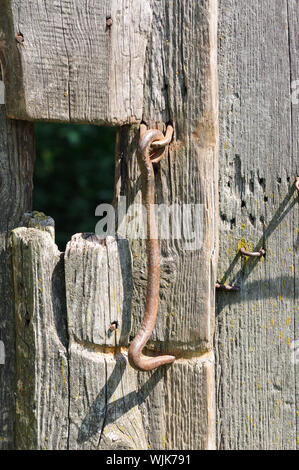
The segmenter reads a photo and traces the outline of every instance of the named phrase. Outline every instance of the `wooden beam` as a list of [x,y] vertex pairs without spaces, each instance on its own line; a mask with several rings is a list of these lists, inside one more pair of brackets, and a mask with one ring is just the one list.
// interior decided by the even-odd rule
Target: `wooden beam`
[[9,250],[9,239],[10,231],[21,223],[24,212],[31,209],[33,163],[34,155],[33,128],[31,124],[24,122],[7,120],[5,112],[5,106],[0,104],[0,300],[0,336],[5,354],[5,363],[0,365],[0,449],[14,449],[14,427],[15,405],[14,387],[15,383],[15,339],[13,294],[11,272],[11,262]]
[[[103,241],[99,239],[93,234],[76,234],[67,245],[65,260],[66,286],[69,340],[70,376],[69,447],[73,449],[124,449],[147,449],[147,443],[140,411],[138,407],[139,402],[137,390],[136,372],[127,365],[127,348],[131,323],[132,272],[130,251],[128,241],[109,237]],[[115,329],[109,329],[113,324]]]
[[[288,0],[287,7],[288,36],[289,40],[290,73],[291,91],[291,112],[290,116],[291,124],[291,153],[293,157],[292,162],[292,167],[294,172],[299,177],[299,140],[298,136],[299,122],[299,36],[298,0]],[[291,345],[293,353],[297,359],[294,365],[295,381],[296,424],[297,436],[296,435],[297,451],[299,448],[299,394],[299,366],[298,368],[299,328],[298,314],[293,317],[293,339],[294,343]],[[298,313],[299,287],[298,279],[299,261],[298,250],[299,252],[299,237],[298,233],[299,221],[299,210],[294,212],[294,233],[293,237],[294,257],[294,296]],[[299,205],[299,194],[297,201]]]
[[[218,279],[229,284],[240,284],[240,293],[218,292],[217,297],[216,356],[217,410],[217,447],[223,449],[295,449],[298,444],[296,425],[298,418],[298,366],[292,363],[292,342],[298,338],[298,193],[293,186],[298,172],[298,106],[291,102],[291,84],[298,73],[298,49],[297,1],[267,0],[240,1],[220,0],[219,31],[220,147],[220,248]],[[266,258],[242,258],[237,254],[240,246],[255,251],[263,246],[266,250]]]
[[0,26],[0,51],[6,86],[6,99],[8,116],[18,119],[55,121],[117,125],[127,124],[140,121],[142,117],[145,50],[151,25],[152,13],[148,0],[107,0],[99,2],[83,0],[65,0],[58,2],[35,0],[3,0],[1,5]]
[[[217,2],[213,0],[202,0],[198,2],[179,0],[175,2],[152,2],[155,15],[146,60],[144,102],[144,121],[151,127],[165,128],[164,124],[171,120],[175,129],[174,141],[169,147],[168,153],[156,168],[156,204],[165,203],[168,207],[175,203],[202,206],[202,218],[198,215],[203,243],[198,249],[188,250],[184,239],[161,239],[161,282],[158,318],[148,346],[156,351],[171,352],[182,358],[161,372],[161,378],[155,390],[146,399],[142,405],[142,413],[149,430],[149,445],[155,449],[207,449],[215,447],[215,423],[213,337],[214,332],[215,290],[218,243],[217,237],[218,209],[218,160],[217,27]],[[135,152],[140,130],[124,128],[119,131],[117,152],[120,171],[118,183],[119,194],[127,197],[127,205],[141,202],[140,173]],[[144,242],[140,240],[131,240],[134,285],[132,305],[133,323],[131,338],[135,334],[143,317],[146,288],[146,254]],[[140,372],[138,379],[141,385],[147,380],[150,374]]]
[[[128,6],[124,19],[137,17],[136,24],[143,25],[142,34],[134,39],[136,50],[146,50],[148,18],[153,17],[145,59],[145,68],[137,53],[137,68],[142,77],[142,117],[149,126],[164,130],[167,122],[172,121],[175,130],[174,139],[161,163],[156,168],[156,202],[169,207],[176,203],[192,210],[188,220],[179,225],[184,231],[179,239],[170,234],[170,238],[161,237],[161,282],[158,320],[148,346],[148,352],[173,352],[178,359],[174,364],[149,373],[136,372],[127,364],[127,349],[140,324],[143,315],[147,276],[145,246],[144,240],[130,240],[133,267],[127,246],[113,240],[104,246],[94,237],[76,235],[68,245],[65,261],[67,310],[69,341],[68,352],[67,385],[63,382],[56,363],[51,363],[54,380],[57,374],[58,404],[63,407],[65,393],[69,393],[68,412],[68,447],[80,449],[130,449],[211,449],[215,447],[215,390],[213,341],[215,318],[215,286],[218,249],[217,230],[218,210],[217,187],[218,172],[217,17],[217,0],[167,2],[152,0],[136,10],[136,2],[121,3]],[[57,339],[57,325],[53,324],[52,307],[56,305],[55,292],[50,291],[50,279],[59,255],[50,236],[30,228],[15,232],[13,238],[15,277],[15,296],[18,331],[23,331],[25,293],[18,292],[16,281],[22,272],[26,273],[32,318],[29,328],[29,341],[36,354],[25,359],[25,349],[20,345],[17,350],[18,360],[27,362],[24,372],[18,371],[19,377],[28,380],[27,398],[22,406],[21,389],[17,392],[21,412],[18,418],[18,445],[40,448],[61,448],[65,442],[65,413],[63,408],[61,433],[51,437],[48,447],[45,434],[51,413],[42,422],[43,403],[36,394],[41,382],[46,389],[50,381],[42,376],[43,363],[59,350],[64,358],[64,345],[62,341],[51,342],[49,352],[45,350],[48,330],[38,328],[44,316],[52,327],[50,335]],[[76,19],[83,6],[70,12],[66,7],[75,4],[66,0],[58,10],[55,2],[48,5],[50,15],[43,12],[44,2],[38,2],[38,13],[25,7],[31,3],[5,2],[12,6],[7,37],[14,39],[13,24],[20,29],[25,39],[10,52],[22,59],[17,68],[22,78],[29,59],[20,49],[28,36],[30,47],[34,44],[38,52],[30,50],[33,57],[41,59],[42,42],[34,43],[36,36],[26,24],[33,24],[31,18],[42,14],[53,22],[45,28],[45,38],[54,30],[54,41],[50,37],[46,56],[55,61],[66,58],[71,61],[77,52],[63,52],[71,30],[67,23]],[[136,154],[140,126],[121,126],[118,135],[118,166],[117,197],[126,195],[127,205],[141,202],[140,174]],[[62,98],[61,89],[55,85],[53,96],[47,95],[47,119],[51,119],[48,102],[65,111],[61,119],[80,121],[75,112],[79,107],[72,108],[72,92]],[[87,122],[120,124],[134,121],[117,116],[115,121],[102,112],[102,96],[95,95],[95,106],[90,106]],[[28,72],[32,83],[16,95],[15,106],[28,111],[27,103],[32,89],[31,85],[40,78],[31,74],[31,61]],[[26,420],[22,420],[26,402],[34,429],[26,436]],[[44,295],[40,294],[38,281],[39,268],[45,285]],[[51,67],[41,89],[47,90],[48,77],[52,84],[53,71]],[[109,336],[109,324],[118,321],[118,331]],[[117,55],[112,58],[104,51],[110,66],[117,67]],[[22,265],[24,255],[21,248],[28,246],[28,257]],[[62,45],[62,54],[53,56],[58,44]],[[128,117],[132,115],[129,100],[125,105]],[[91,69],[84,70],[85,79],[89,80]],[[191,239],[185,228],[196,230]],[[58,78],[65,80],[63,64]],[[20,80],[16,72],[8,82]],[[85,25],[86,16],[79,16],[80,24]],[[130,82],[135,95],[135,83],[130,75]],[[40,119],[39,111],[29,117]],[[47,406],[50,411],[53,403],[50,397]],[[36,70],[44,69],[42,59]],[[65,98],[71,107],[61,105]],[[82,82],[82,93],[89,85]],[[89,30],[83,33],[90,42]],[[133,289],[128,279],[133,274]],[[34,106],[41,102],[39,95]],[[61,18],[69,18],[62,25]],[[46,307],[42,296],[48,301]],[[36,411],[30,406],[35,403]]]

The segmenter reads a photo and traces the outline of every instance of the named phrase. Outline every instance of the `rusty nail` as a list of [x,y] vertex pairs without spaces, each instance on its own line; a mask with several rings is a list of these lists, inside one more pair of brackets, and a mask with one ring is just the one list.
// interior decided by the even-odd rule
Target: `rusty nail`
[[240,248],[239,251],[241,255],[251,257],[260,257],[265,256],[266,253],[265,249],[262,248],[260,251],[256,252],[251,252],[244,249],[245,248]]
[[106,23],[107,27],[111,27],[113,23],[113,21],[111,17],[109,17],[106,19]]
[[143,202],[146,209],[147,219],[147,239],[146,243],[147,249],[148,273],[146,301],[144,317],[140,328],[129,347],[128,356],[131,366],[140,371],[148,371],[156,368],[162,365],[172,363],[176,358],[171,355],[166,355],[155,357],[149,357],[142,354],[144,348],[151,335],[156,322],[159,298],[160,276],[160,254],[157,229],[154,206],[155,202],[155,186],[153,164],[160,160],[164,153],[165,146],[153,152],[151,146],[153,142],[165,140],[162,132],[156,129],[146,130],[145,124],[141,124],[140,129],[140,138],[138,150],[138,163],[140,168],[142,179],[142,188]]
[[20,32],[19,31],[16,35],[16,39],[18,43],[23,43],[24,41],[24,37],[22,33]]
[[113,322],[112,322],[109,328],[109,331],[113,332],[114,331],[117,329],[118,325],[119,324],[115,321]]
[[295,187],[299,192],[299,176],[297,176],[296,179],[295,183]]
[[163,148],[171,142],[173,134],[173,126],[170,124],[168,124],[165,136],[163,139],[154,141],[152,142],[151,147],[155,149],[159,149]]
[[232,286],[224,284],[218,283],[216,283],[216,289],[226,291],[240,291],[240,287],[238,286]]

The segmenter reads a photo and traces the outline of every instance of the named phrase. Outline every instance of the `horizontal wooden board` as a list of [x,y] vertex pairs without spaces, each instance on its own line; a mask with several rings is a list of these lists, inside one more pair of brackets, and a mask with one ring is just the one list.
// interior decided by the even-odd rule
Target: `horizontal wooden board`
[[106,0],[99,2],[95,0],[66,0],[45,2],[41,0],[4,0],[2,3],[0,21],[0,58],[2,62],[6,87],[6,103],[8,115],[13,118],[31,120],[39,120],[118,125],[137,122],[142,119],[145,53],[152,15],[148,0]]

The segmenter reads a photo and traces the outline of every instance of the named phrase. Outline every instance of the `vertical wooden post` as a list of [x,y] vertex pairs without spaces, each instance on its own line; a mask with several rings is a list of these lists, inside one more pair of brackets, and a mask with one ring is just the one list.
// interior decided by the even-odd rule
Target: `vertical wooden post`
[[5,353],[5,363],[0,365],[0,449],[14,449],[15,396],[15,342],[16,342],[13,311],[14,311],[12,282],[11,275],[11,260],[9,254],[9,239],[10,231],[20,224],[25,211],[31,209],[33,162],[34,158],[33,129],[32,125],[25,122],[7,120],[5,110],[5,105],[0,105],[0,337]]
[[[299,170],[298,161],[298,130],[299,104],[293,100],[294,82],[298,77],[298,2],[293,0],[281,1],[262,0],[242,1],[221,0],[219,18],[219,73],[220,107],[220,235],[219,280],[240,285],[240,293],[218,292],[217,297],[216,353],[217,357],[216,379],[217,387],[217,447],[223,449],[294,449],[298,444],[298,366],[292,362],[293,347],[298,338],[298,197],[294,183]],[[264,246],[267,257],[260,259],[242,258],[237,254],[240,245],[252,251]]]
[[[292,449],[298,447],[298,364],[294,363],[294,349],[298,347],[298,194],[293,184],[298,173],[298,30],[297,0],[200,0],[193,2],[186,0],[105,0],[87,10],[82,1],[1,0],[0,13],[0,54],[6,85],[7,114],[20,121],[7,121],[4,106],[0,106],[0,336],[5,348],[5,364],[0,364],[0,448],[97,449],[210,449],[216,447],[226,449]],[[174,364],[149,373],[138,373],[127,365],[127,349],[140,324],[143,313],[147,277],[144,241],[130,239],[131,259],[128,242],[112,238],[103,243],[93,235],[74,235],[64,257],[57,251],[47,219],[36,214],[12,234],[14,290],[12,284],[8,246],[9,232],[21,223],[22,215],[31,205],[33,155],[33,126],[19,119],[93,123],[121,126],[118,130],[116,200],[125,195],[127,206],[141,202],[140,174],[136,156],[141,119],[150,127],[164,129],[170,121],[176,130],[166,157],[156,166],[156,202],[170,208],[175,204],[199,210],[197,219],[203,244],[188,248],[186,238],[161,238],[161,279],[158,320],[147,350],[170,352],[178,357]],[[219,281],[240,285],[240,293],[219,292],[217,296],[216,347],[216,404],[213,338],[215,322],[215,287],[218,250],[218,224],[220,228]],[[219,24],[220,135],[220,218],[218,211],[218,141],[217,20]],[[266,249],[266,257],[259,259],[240,258],[239,248]],[[109,330],[111,322],[118,325],[116,330]]]
[[[136,373],[127,365],[127,348],[131,323],[132,272],[130,251],[127,240],[115,239],[109,236],[104,242],[92,234],[74,235],[67,247],[65,263],[69,340],[70,398],[70,411],[69,447],[75,449],[147,449],[147,442],[140,411],[138,407],[138,400]],[[115,325],[115,329],[111,330],[111,325]]]
[[[151,373],[138,373],[127,365],[127,350],[143,316],[146,286],[145,245],[143,240],[130,240],[133,268],[127,246],[116,240],[103,246],[95,236],[76,235],[68,245],[65,257],[66,316],[64,310],[63,293],[52,288],[57,275],[61,283],[63,276],[57,267],[62,261],[50,235],[42,233],[35,227],[17,229],[12,236],[15,308],[17,332],[26,341],[17,347],[17,365],[24,361],[24,368],[17,371],[17,447],[22,448],[97,448],[210,449],[215,447],[215,388],[213,347],[216,269],[218,250],[218,111],[217,74],[217,0],[188,1],[142,0],[105,1],[91,12],[83,8],[80,0],[66,0],[62,6],[47,1],[49,9],[35,8],[38,0],[4,0],[5,20],[0,19],[0,50],[5,62],[9,116],[16,118],[121,125],[132,125],[119,128],[117,196],[126,196],[127,208],[134,202],[141,202],[140,174],[136,156],[141,119],[150,127],[164,129],[170,120],[174,127],[174,138],[166,156],[156,168],[156,202],[170,208],[177,203],[182,217],[190,216],[177,226],[182,235],[166,237],[161,237],[162,270],[158,321],[148,346],[153,352],[170,351],[177,356],[176,362]],[[57,323],[58,318],[67,318],[69,341]],[[109,323],[118,321],[118,331],[109,336]],[[53,383],[57,394],[57,410],[62,410],[59,419],[53,407],[55,398]],[[107,15],[111,16],[112,23],[107,26]]]
[[54,242],[54,221],[40,213],[36,213],[32,216],[28,213],[25,222],[28,228],[22,227],[16,229],[12,232],[11,243],[13,266],[15,325],[17,335],[16,346],[16,380],[15,386],[16,408],[16,449],[66,449],[68,445],[69,372],[67,350],[68,343],[66,317],[63,258]]

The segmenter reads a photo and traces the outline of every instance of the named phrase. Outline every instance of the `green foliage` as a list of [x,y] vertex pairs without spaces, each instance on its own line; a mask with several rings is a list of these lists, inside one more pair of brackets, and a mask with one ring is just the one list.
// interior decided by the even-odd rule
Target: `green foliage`
[[94,216],[96,207],[103,202],[111,202],[113,198],[115,129],[106,127],[100,127],[84,125],[50,124],[39,123],[35,125],[36,135],[36,157],[34,179],[34,195],[33,206],[34,210],[42,211],[54,218],[56,226],[56,241],[60,249],[64,250],[66,244],[74,233],[83,232],[94,232],[98,219]]

